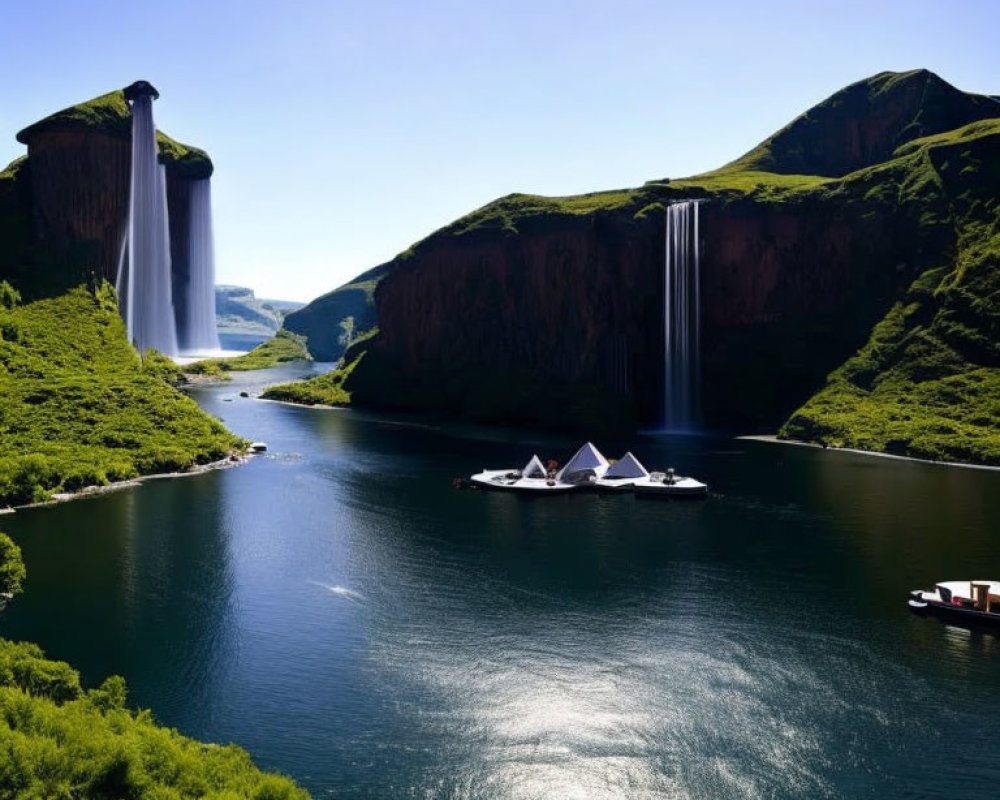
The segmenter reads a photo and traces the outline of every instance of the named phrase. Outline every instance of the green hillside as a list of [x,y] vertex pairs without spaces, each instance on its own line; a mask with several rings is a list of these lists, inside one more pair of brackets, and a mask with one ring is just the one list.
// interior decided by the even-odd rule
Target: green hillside
[[201,411],[192,400],[170,386],[161,378],[162,366],[156,358],[145,365],[128,343],[112,287],[104,284],[91,290],[79,288],[59,297],[22,304],[8,283],[0,283],[0,505],[40,501],[53,494],[151,473],[181,470],[220,459],[241,448],[242,441],[227,432],[220,422]]
[[294,311],[286,316],[283,323],[286,329],[306,337],[310,354],[318,361],[337,361],[352,343],[375,327],[376,323],[374,292],[380,280],[388,271],[391,264],[384,264],[362,273],[347,284],[317,298],[302,308]]

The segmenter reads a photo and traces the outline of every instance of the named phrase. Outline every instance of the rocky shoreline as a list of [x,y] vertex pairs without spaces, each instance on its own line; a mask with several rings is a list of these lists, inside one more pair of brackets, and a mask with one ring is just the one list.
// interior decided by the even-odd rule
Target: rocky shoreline
[[1000,471],[1000,466],[926,459],[871,450],[820,445],[814,442],[780,438],[775,435],[746,435],[735,437],[739,440],[754,441],[819,449],[897,460],[907,461],[941,466],[990,471]]
[[250,452],[241,454],[234,454],[222,459],[202,465],[196,465],[188,470],[163,473],[154,473],[120,481],[116,481],[103,485],[86,486],[75,492],[65,492],[53,494],[50,498],[42,502],[11,506],[0,508],[0,514],[12,514],[19,510],[52,506],[62,503],[96,497],[122,490],[139,487],[145,482],[155,480],[181,478],[199,475],[212,471],[227,469],[241,465],[256,455]]

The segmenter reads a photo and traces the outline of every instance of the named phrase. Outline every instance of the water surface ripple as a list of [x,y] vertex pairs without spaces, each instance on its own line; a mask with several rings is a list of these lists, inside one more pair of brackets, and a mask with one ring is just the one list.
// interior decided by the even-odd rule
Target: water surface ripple
[[451,477],[542,456],[565,457],[577,442],[531,434],[300,408],[239,398],[275,375],[239,375],[231,385],[196,390],[196,399],[238,433],[270,443],[269,453],[242,467],[6,517],[1,524],[22,544],[29,569],[28,591],[0,616],[2,635],[38,641],[54,657],[72,661],[92,684],[112,672],[128,677],[132,702],[193,737],[242,744],[263,766],[289,773],[320,798],[747,798],[964,797],[989,793],[1000,781],[1000,751],[989,745],[1000,732],[1000,648],[995,637],[909,616],[904,605],[907,590],[943,579],[1000,576],[1000,474],[745,442],[693,437],[644,438],[628,443],[602,443],[612,456],[630,446],[650,465],[690,471],[713,485],[709,502],[680,505],[593,496],[528,499],[453,490]]

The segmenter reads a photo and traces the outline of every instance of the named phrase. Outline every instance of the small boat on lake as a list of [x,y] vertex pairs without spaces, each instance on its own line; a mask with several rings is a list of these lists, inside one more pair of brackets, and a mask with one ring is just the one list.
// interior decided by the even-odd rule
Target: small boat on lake
[[607,461],[594,445],[588,442],[580,448],[561,470],[547,470],[536,454],[523,469],[484,470],[480,473],[471,476],[470,481],[476,487],[497,490],[539,495],[558,494],[591,489],[599,477],[603,476],[609,466]]
[[908,604],[911,610],[917,613],[931,613],[952,622],[1000,624],[1000,581],[982,580],[940,582],[936,584],[933,590],[915,590],[910,593]]
[[662,472],[652,472],[645,477],[634,480],[631,487],[637,497],[647,498],[680,499],[703,498],[707,496],[709,486],[693,478],[676,475],[672,468]]

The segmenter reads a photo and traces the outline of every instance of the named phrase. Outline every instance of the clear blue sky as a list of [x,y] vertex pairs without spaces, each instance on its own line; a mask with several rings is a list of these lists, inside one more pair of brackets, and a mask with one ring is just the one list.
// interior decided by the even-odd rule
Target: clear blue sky
[[1000,3],[909,0],[897,2],[676,2],[623,0],[510,2],[257,0],[32,2],[5,0],[2,15],[4,78],[0,94],[0,159],[5,163],[24,151],[12,138],[19,128],[53,111],[144,77],[160,88],[156,124],[175,138],[205,147],[215,162],[214,194],[219,281],[251,286],[262,296],[307,300],[388,259],[435,229],[498,196],[517,191],[557,195],[638,185],[652,178],[695,174],[735,158],[802,111],[839,88],[876,72],[927,67],[964,90],[1000,94]]

